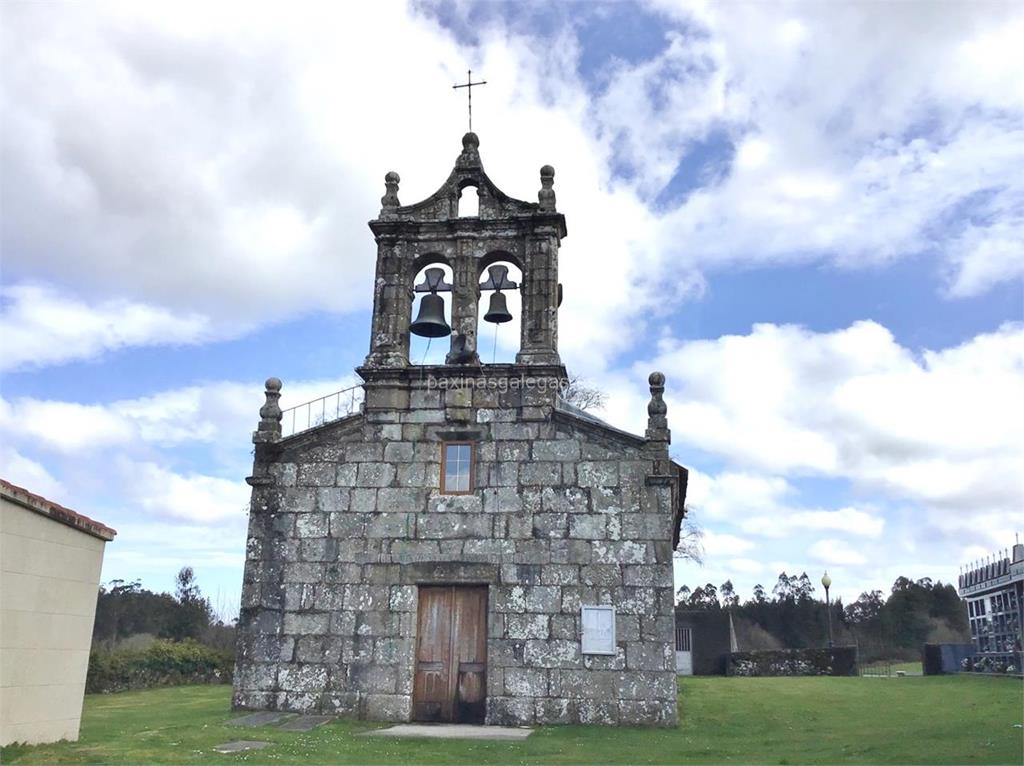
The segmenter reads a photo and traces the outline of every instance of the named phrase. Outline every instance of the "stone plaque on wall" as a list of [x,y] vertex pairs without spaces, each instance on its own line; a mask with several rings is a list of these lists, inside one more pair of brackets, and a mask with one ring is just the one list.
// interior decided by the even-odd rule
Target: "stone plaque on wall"
[[601,654],[616,655],[615,632],[615,610],[613,606],[581,606],[582,640],[582,654]]

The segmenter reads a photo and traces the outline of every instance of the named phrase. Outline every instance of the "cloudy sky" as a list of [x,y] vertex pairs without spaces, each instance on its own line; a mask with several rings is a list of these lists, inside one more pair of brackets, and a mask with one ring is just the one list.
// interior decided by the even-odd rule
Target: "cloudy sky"
[[[267,375],[283,378],[285,407],[348,385],[367,348],[375,247],[365,222],[377,215],[385,171],[399,171],[404,204],[427,197],[447,177],[465,130],[465,97],[450,88],[470,67],[489,84],[474,92],[474,123],[487,172],[509,195],[535,200],[540,165],[550,162],[570,232],[562,247],[561,349],[564,363],[610,393],[604,416],[618,426],[643,432],[648,371],[665,372],[674,457],[691,469],[691,516],[705,531],[706,564],[677,566],[677,584],[734,581],[744,598],[758,581],[771,588],[781,570],[818,576],[827,566],[842,597],[889,586],[897,575],[953,579],[960,563],[1011,544],[1024,502],[1024,11],[1016,3],[394,3],[8,3],[2,5],[2,397],[0,401],[0,476],[117,527],[102,574],[168,590],[178,567],[189,563],[223,612],[235,611],[240,585],[251,439]],[[496,339],[498,356],[511,354],[510,331]]]

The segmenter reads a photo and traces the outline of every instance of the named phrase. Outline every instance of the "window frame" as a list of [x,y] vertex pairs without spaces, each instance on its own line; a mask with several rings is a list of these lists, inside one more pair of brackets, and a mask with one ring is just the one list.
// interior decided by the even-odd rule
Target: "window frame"
[[[581,655],[617,656],[618,652],[616,616],[616,609],[614,605],[604,604],[600,605],[581,605],[580,614],[580,643]],[[610,614],[611,645],[608,649],[596,648],[588,645],[586,633],[586,614],[589,610]]]
[[[465,495],[472,494],[475,490],[476,443],[472,441],[458,440],[459,441],[441,441],[441,460],[439,484],[440,493],[444,495]],[[454,490],[446,488],[447,449],[451,446],[468,446],[470,450],[468,477],[468,488],[464,490]]]
[[680,652],[692,652],[692,628],[689,626],[676,626],[675,631],[675,651]]

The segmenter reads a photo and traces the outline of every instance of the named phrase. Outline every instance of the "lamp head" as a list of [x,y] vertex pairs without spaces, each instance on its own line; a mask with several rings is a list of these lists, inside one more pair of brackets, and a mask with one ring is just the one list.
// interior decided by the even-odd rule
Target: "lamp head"
[[826,571],[822,577],[821,582],[824,588],[828,589],[832,585],[832,580]]

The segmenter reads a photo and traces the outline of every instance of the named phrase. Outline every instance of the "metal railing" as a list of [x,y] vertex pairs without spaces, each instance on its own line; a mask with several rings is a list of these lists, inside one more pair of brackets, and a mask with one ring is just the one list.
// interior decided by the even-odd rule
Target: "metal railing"
[[287,437],[318,426],[352,415],[359,411],[363,400],[363,389],[361,385],[355,385],[282,411],[282,437]]

